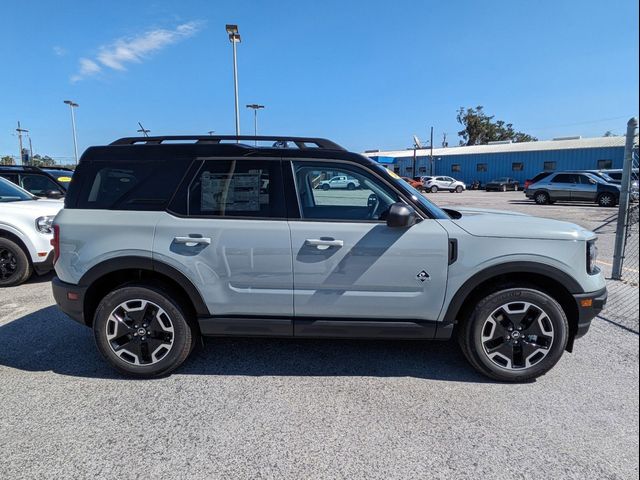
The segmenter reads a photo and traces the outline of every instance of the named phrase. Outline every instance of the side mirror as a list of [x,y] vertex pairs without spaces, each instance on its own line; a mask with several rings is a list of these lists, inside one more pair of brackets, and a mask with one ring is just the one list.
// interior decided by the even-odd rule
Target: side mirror
[[413,208],[401,202],[398,202],[391,205],[389,208],[387,216],[387,226],[392,228],[403,227],[411,227],[417,222],[417,214]]
[[45,197],[49,198],[53,198],[58,199],[64,196],[64,195],[61,191],[57,190],[50,190],[45,192]]

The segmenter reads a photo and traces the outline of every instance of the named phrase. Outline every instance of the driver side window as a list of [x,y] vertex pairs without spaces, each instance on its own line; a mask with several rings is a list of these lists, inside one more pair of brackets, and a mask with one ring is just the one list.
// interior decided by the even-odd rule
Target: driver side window
[[[337,163],[308,162],[294,162],[294,171],[302,217],[304,219],[315,219],[345,221],[383,221],[390,206],[399,200],[397,195],[392,190],[373,174],[355,165],[348,165]],[[332,180],[337,177],[341,180],[337,182]]]

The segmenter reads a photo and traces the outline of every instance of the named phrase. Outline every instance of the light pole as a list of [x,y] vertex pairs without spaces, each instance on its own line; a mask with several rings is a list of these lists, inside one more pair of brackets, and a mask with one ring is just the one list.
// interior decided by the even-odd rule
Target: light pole
[[234,83],[235,105],[235,118],[236,136],[240,135],[239,105],[238,96],[238,89],[237,66],[237,59],[236,44],[241,42],[241,38],[239,34],[237,25],[226,24],[226,32],[228,33],[229,39],[232,44],[233,48],[233,69]]
[[209,132],[208,130],[208,134],[211,136],[214,136],[212,135],[216,132],[214,130],[210,130]]
[[[248,108],[253,109],[254,113],[254,136],[258,137],[257,136],[257,113],[259,109],[264,109],[265,107],[266,106],[262,105],[254,103],[255,104],[249,104],[245,106]],[[257,144],[257,139],[254,141],[256,146]]]
[[64,103],[70,106],[72,124],[73,136],[74,150],[75,160],[76,166],[78,163],[78,155],[77,142],[76,129],[74,109],[80,105],[70,100],[65,100]]

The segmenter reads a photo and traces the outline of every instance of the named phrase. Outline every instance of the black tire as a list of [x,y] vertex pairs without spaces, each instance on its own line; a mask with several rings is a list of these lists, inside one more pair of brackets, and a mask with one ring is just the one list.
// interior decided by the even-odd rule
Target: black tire
[[462,193],[463,189],[463,187],[459,185],[458,185],[455,190],[457,194],[458,193]]
[[348,183],[347,185],[347,189],[350,190],[354,190],[355,188],[355,184],[353,183]]
[[606,193],[601,193],[598,197],[597,202],[599,206],[604,207],[615,207],[616,203],[616,199],[615,195],[611,193],[605,192]]
[[[458,341],[465,356],[476,370],[493,379],[509,382],[524,382],[532,380],[545,374],[561,359],[568,340],[569,327],[566,315],[557,301],[544,292],[530,288],[510,288],[490,294],[478,303],[468,320],[463,324],[458,332]],[[522,324],[530,321],[529,326],[522,330],[515,328],[507,315],[493,316],[496,311],[506,306],[521,305],[528,310],[524,313]],[[511,363],[507,363],[506,356],[502,356],[502,351],[507,352],[511,351]],[[499,332],[515,336],[506,341]],[[487,338],[487,325],[489,325],[491,336],[483,341],[483,335]],[[500,322],[505,322],[513,331],[503,328]],[[533,335],[533,328],[543,334]],[[496,326],[490,326],[489,317],[493,320]],[[488,350],[497,357],[492,359]],[[532,304],[526,308],[526,303]]]
[[502,185],[501,190],[502,192],[506,192],[507,191],[507,187],[506,185]]
[[550,199],[549,194],[543,191],[538,191],[540,192],[535,192],[533,197],[535,202],[539,205],[546,205],[550,203]]
[[514,186],[514,191],[518,192],[517,191],[519,190],[519,186],[520,185],[516,184]]
[[[173,298],[170,292],[147,285],[127,285],[112,291],[103,298],[95,312],[93,326],[94,336],[98,349],[105,359],[119,372],[128,376],[142,378],[151,378],[165,375],[182,365],[195,345],[197,332],[188,319],[183,306]],[[143,306],[141,317],[117,323],[110,320],[111,314],[124,305],[135,308],[138,300],[150,302],[153,314],[153,306],[164,310],[165,316],[157,309],[155,316],[146,315],[147,309]],[[149,355],[149,349],[157,345],[165,345],[167,331],[162,331],[169,324],[173,329],[170,346],[161,358],[155,359]],[[122,332],[114,331],[115,335],[124,334],[109,340],[107,332],[113,322],[118,330],[122,327]],[[148,327],[143,327],[145,318],[150,319],[147,332],[148,339],[136,333]],[[123,347],[131,345],[130,349],[121,349],[122,355],[116,354],[112,344],[119,344]],[[143,339],[147,341],[147,348],[142,347]],[[149,363],[143,363],[151,358]],[[137,360],[140,364],[133,364]],[[160,325],[161,320],[165,326]],[[127,315],[133,312],[128,311]]]
[[327,184],[323,184],[322,186],[322,190],[326,190],[325,191],[330,189],[330,186]]
[[434,185],[430,187],[430,192],[433,193],[437,193],[438,191],[438,187]]
[[23,283],[31,277],[33,269],[31,262],[24,250],[16,242],[4,237],[0,237],[0,287],[6,287],[15,286]]

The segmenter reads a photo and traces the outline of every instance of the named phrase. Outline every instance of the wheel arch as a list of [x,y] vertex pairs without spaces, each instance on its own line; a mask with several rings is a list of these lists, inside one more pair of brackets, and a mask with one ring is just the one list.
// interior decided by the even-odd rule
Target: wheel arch
[[19,236],[12,232],[3,228],[0,228],[0,238],[5,238],[17,244],[19,248],[21,248],[25,254],[28,260],[29,264],[33,264],[32,257],[28,247],[25,243]]
[[445,314],[441,328],[451,334],[455,325],[468,319],[474,307],[482,297],[500,289],[518,287],[534,287],[546,293],[559,303],[567,316],[570,328],[567,350],[572,351],[573,341],[578,329],[579,311],[573,295],[585,292],[578,282],[568,274],[553,266],[531,262],[511,262],[487,268],[467,280],[456,292],[452,298]]
[[120,286],[130,283],[148,282],[155,286],[163,287],[175,294],[178,300],[196,316],[209,316],[209,311],[199,291],[185,275],[173,267],[161,262],[154,261],[150,258],[128,256],[107,260],[96,265],[86,272],[79,281],[79,285],[85,287],[83,310],[85,322],[90,327],[92,323],[95,310],[106,293]]

